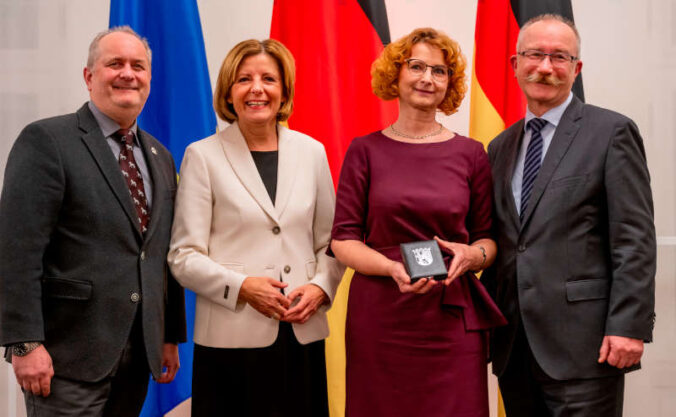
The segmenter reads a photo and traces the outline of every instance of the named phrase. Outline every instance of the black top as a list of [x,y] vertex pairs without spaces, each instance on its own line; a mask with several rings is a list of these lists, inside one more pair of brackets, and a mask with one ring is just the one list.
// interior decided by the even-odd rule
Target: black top
[[275,203],[277,182],[278,156],[278,151],[250,151],[259,173],[274,206]]

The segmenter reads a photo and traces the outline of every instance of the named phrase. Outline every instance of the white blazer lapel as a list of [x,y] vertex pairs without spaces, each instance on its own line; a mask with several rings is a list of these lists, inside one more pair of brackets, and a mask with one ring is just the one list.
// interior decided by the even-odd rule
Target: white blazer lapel
[[[277,213],[258,171],[245,139],[241,133],[237,123],[235,122],[218,135],[226,157],[230,163],[230,165],[242,184],[260,206],[275,222],[279,222]],[[279,189],[277,193],[279,196]]]
[[298,167],[300,163],[299,148],[296,141],[288,128],[278,125],[278,149],[279,153],[278,160],[278,171],[276,200],[275,207],[276,211],[280,217],[288,203],[298,170]]

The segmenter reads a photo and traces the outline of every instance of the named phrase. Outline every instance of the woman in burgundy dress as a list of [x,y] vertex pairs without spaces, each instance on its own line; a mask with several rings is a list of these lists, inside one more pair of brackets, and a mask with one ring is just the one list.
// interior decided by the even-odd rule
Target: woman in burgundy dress
[[[456,42],[434,29],[418,29],[387,47],[372,66],[372,84],[375,94],[384,100],[399,99],[399,117],[395,123],[384,129],[353,140],[346,154],[340,178],[331,247],[336,257],[356,271],[350,288],[346,330],[347,376],[346,417],[440,416],[449,417],[488,417],[487,370],[487,329],[504,324],[504,319],[473,273],[491,265],[496,253],[496,244],[491,238],[491,176],[487,157],[481,143],[446,130],[435,118],[437,110],[449,115],[456,111],[465,94],[465,60]],[[444,282],[425,278],[412,284],[401,261],[398,244],[435,238],[450,260],[448,275]]]

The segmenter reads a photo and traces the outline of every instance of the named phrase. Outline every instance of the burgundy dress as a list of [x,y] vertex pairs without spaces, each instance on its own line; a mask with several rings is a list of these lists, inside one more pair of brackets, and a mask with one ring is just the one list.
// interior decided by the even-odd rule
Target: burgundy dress
[[[486,329],[504,324],[505,320],[478,280],[470,273],[457,279],[448,287],[438,285],[426,295],[402,294],[391,277],[367,276],[355,273],[349,292],[346,331],[347,368],[346,373],[346,417],[394,417],[398,416],[453,417],[488,417]],[[491,218],[491,178],[488,160],[482,145],[477,141],[458,135],[444,142],[419,144],[395,141],[378,132],[354,139],[345,156],[337,193],[337,203],[332,238],[338,240],[363,240],[369,246],[391,259],[400,260],[399,243],[432,239],[435,235],[445,240],[466,243],[490,236]]]

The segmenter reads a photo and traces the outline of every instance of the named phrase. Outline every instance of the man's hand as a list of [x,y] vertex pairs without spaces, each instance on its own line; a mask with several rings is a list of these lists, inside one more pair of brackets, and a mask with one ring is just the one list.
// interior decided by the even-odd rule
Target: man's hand
[[635,365],[640,362],[644,347],[644,343],[642,340],[619,336],[604,336],[600,350],[598,361],[600,363],[606,362],[610,365],[621,369]]
[[163,345],[162,360],[162,373],[160,377],[156,382],[164,384],[169,383],[173,381],[177,372],[180,367],[178,348],[177,344],[171,343],[166,343]]
[[25,356],[20,357],[15,355],[12,356],[12,364],[16,378],[18,383],[26,392],[30,392],[37,396],[42,396],[47,397],[50,393],[51,380],[54,375],[52,360],[44,345],[41,345]]

